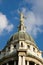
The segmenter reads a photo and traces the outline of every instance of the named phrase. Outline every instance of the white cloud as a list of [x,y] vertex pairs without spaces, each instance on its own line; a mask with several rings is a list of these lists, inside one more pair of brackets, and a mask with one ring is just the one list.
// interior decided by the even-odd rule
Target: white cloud
[[43,29],[43,0],[24,0],[25,3],[30,4],[29,8],[32,4],[31,10],[27,8],[29,7],[26,6],[26,8],[22,8],[22,11],[27,18],[25,21],[25,24],[27,28],[27,32],[32,35],[36,37],[38,33],[42,33],[43,31],[42,27]]
[[43,11],[43,0],[23,0],[26,1],[26,3],[31,4],[32,4],[32,10],[37,14],[38,14],[42,15]]
[[5,29],[8,33],[9,32],[13,29],[13,24],[10,24],[6,16],[7,15],[5,15],[1,13],[0,14],[0,34],[2,34]]
[[9,24],[7,28],[6,26],[6,29],[9,33],[13,28],[13,24],[10,24],[10,26]]
[[25,24],[27,28],[27,32],[32,35],[36,37],[39,32],[41,32],[39,33],[43,32],[43,30],[40,28],[43,26],[43,22],[41,17],[38,15],[37,15],[32,11],[27,10],[26,8],[22,8],[22,11],[26,17],[25,22]]

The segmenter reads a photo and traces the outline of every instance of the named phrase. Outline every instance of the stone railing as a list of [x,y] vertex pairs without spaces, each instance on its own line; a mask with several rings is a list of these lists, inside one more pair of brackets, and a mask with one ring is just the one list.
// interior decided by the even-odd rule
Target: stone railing
[[42,54],[41,56],[36,53],[29,50],[27,50],[27,54],[29,54],[29,53],[34,56],[38,58],[43,59]]
[[0,54],[0,59],[3,59],[1,58],[6,57],[12,54],[17,52],[17,50],[15,48],[13,51],[3,52]]

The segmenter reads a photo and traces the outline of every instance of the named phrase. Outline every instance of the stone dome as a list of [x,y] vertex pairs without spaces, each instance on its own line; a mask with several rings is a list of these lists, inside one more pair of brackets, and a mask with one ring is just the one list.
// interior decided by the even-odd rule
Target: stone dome
[[28,40],[34,43],[34,41],[32,37],[25,31],[25,27],[26,28],[24,24],[24,16],[21,12],[20,21],[20,25],[18,27],[18,32],[13,35],[10,39],[11,40]]
[[15,33],[10,39],[10,41],[17,40],[28,40],[34,43],[34,40],[33,39],[28,33],[19,31],[20,32]]

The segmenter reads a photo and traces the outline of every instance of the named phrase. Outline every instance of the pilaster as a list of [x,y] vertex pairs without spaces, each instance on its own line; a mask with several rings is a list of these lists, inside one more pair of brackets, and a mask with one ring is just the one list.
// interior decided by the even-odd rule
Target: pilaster
[[19,56],[18,63],[18,65],[21,65],[21,56]]
[[23,65],[25,65],[25,56],[23,56]]
[[29,61],[27,61],[27,65],[29,65]]

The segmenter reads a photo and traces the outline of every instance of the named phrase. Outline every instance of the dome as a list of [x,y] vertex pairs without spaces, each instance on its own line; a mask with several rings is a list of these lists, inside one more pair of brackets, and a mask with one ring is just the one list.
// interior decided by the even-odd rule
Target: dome
[[10,39],[10,41],[17,40],[28,40],[34,43],[34,40],[33,39],[28,33],[19,31],[20,32],[15,33]]
[[[38,46],[36,45],[34,39],[26,32],[25,28],[26,28],[24,24],[24,17],[21,13],[20,21],[20,25],[18,27],[18,32],[17,32],[11,36],[8,42],[9,44],[9,42],[13,42],[14,43],[16,41],[26,41],[24,42],[31,44],[36,47]],[[30,42],[31,43],[29,43],[29,42]]]
[[20,25],[18,27],[18,32],[13,35],[13,36],[9,39],[13,41],[16,40],[23,40],[21,41],[25,40],[28,40],[34,43],[34,41],[32,37],[28,34],[26,33],[25,28],[26,28],[24,24],[24,18],[25,18],[23,14],[21,12],[20,21]]

